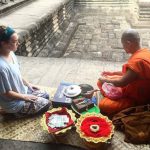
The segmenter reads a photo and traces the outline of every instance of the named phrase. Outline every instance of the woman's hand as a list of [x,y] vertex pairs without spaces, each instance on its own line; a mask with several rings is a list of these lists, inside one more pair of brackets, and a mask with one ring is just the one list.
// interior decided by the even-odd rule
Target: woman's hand
[[36,101],[38,97],[33,95],[25,94],[23,94],[23,100],[27,101],[34,102]]
[[37,86],[30,83],[29,85],[28,83],[28,88],[32,90],[32,91],[39,90],[41,89]]
[[37,85],[31,84],[29,85],[31,86],[33,90],[40,90],[40,89]]
[[26,85],[29,89],[33,91],[36,90],[40,90],[40,88],[39,87],[35,85],[30,83],[23,78],[22,78],[24,85]]

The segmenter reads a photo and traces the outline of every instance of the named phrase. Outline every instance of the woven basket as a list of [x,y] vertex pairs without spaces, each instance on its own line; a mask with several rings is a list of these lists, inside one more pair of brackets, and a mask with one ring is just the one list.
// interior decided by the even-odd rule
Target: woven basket
[[[46,123],[46,118],[45,114],[44,114],[41,120],[41,126],[44,128],[42,129],[50,133],[51,134],[53,134],[55,136],[66,136],[64,134],[72,128],[74,126],[70,126],[61,130],[54,133],[49,132],[48,127]],[[76,118],[74,113],[70,110],[66,108],[67,111],[71,117],[71,118],[75,123]],[[53,108],[52,110],[48,111],[50,113],[61,110],[63,108],[58,107],[60,108]]]
[[[114,133],[114,127],[111,120],[108,119],[108,117],[104,116],[101,114],[92,113],[88,113],[84,115],[81,115],[79,119],[77,119],[77,122],[75,126],[76,126],[76,130],[77,132],[83,140],[86,146],[90,148],[101,148],[107,146],[109,143],[110,145],[110,142]],[[92,137],[88,137],[83,133],[85,132],[81,131],[81,125],[83,120],[88,117],[93,117],[91,116],[99,117],[105,119],[108,124],[110,125],[111,131],[111,132],[108,137],[96,137],[98,138]]]

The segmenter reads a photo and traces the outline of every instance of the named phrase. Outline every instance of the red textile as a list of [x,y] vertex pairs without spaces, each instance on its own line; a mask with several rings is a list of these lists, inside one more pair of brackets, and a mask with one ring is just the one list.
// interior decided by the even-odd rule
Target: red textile
[[53,113],[46,112],[45,114],[46,118],[46,123],[48,127],[49,132],[52,133],[59,131],[62,129],[65,129],[63,128],[52,128],[48,126],[48,118],[53,114],[66,115],[67,115],[67,116],[69,119],[69,121],[66,127],[64,128],[66,128],[72,125],[73,123],[74,125],[74,121],[72,120],[70,115],[67,111],[65,107],[64,106],[61,110],[53,112]]
[[[84,132],[87,137],[92,137],[96,138],[101,137],[108,137],[110,135],[111,131],[111,127],[109,123],[108,122],[107,123],[105,119],[93,116],[92,117],[88,117],[84,119],[81,125],[81,131]],[[93,132],[90,130],[90,126],[93,125],[99,125],[100,129],[98,132]]]
[[147,48],[143,49],[140,49],[135,52],[129,59],[127,63],[123,65],[122,71],[124,74],[127,70],[129,68],[138,74],[141,79],[145,79],[150,80],[150,53],[149,49],[145,49]]
[[101,111],[102,112],[103,112],[109,116],[110,114],[110,116],[113,115],[122,110],[128,108],[132,106],[134,106],[134,104],[132,100],[128,98],[121,98],[118,100],[112,100],[106,97],[104,97],[104,98],[100,100],[99,107]]
[[105,82],[102,86],[102,88],[105,93],[106,97],[107,97],[114,100],[117,99],[121,98],[123,94],[122,92],[123,92],[121,87],[117,87],[109,83],[107,83]]

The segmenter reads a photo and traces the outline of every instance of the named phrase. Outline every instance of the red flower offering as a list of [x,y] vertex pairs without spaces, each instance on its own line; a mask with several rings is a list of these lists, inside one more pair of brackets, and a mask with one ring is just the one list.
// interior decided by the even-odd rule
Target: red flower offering
[[[91,113],[87,113],[83,115],[82,114],[78,120],[77,118],[76,128],[77,134],[78,132],[81,138],[86,140],[87,142],[87,143],[91,144],[92,142],[92,146],[96,147],[100,144],[102,143],[107,143],[108,140],[111,140],[112,136],[114,133],[114,127],[111,120],[108,119],[108,117],[102,115],[102,114]],[[98,144],[96,143],[100,143]]]
[[90,116],[92,117],[88,117],[83,120],[81,124],[81,131],[85,133],[84,134],[88,137],[92,137],[96,138],[103,137],[108,137],[110,135],[111,131],[111,126],[109,122],[105,122],[107,121],[103,118],[98,117],[94,116]]

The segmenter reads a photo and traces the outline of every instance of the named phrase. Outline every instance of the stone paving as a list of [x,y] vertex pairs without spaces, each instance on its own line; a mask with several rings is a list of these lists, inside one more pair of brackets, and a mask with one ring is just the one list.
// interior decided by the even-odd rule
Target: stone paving
[[[82,59],[62,58],[35,58],[29,57],[31,58],[23,57],[19,57],[18,56],[22,71],[22,75],[31,82],[35,84],[47,86],[51,87],[55,87],[57,88],[60,82],[60,81],[64,81],[77,83],[81,84],[82,83],[87,83],[93,85],[96,89],[97,87],[96,83],[99,76],[100,72],[105,71],[117,71],[121,70],[121,66],[123,64],[119,62],[101,61],[89,60]],[[150,149],[150,145],[144,145],[146,144],[139,145],[135,145],[128,143],[124,142],[124,134],[120,132],[116,131],[113,138],[112,143],[108,149],[109,150],[148,150]],[[65,148],[68,149],[70,148]]]
[[[121,42],[120,38],[122,33],[125,29],[132,28],[129,21],[126,20],[127,12],[122,12],[124,13],[118,12],[118,9],[114,9],[110,8],[106,8],[92,9],[83,8],[81,9],[77,8],[76,11],[74,19],[76,21],[80,24],[79,25],[64,55],[64,57],[75,58],[75,57],[80,58],[105,60],[116,61],[124,61],[129,57],[127,56],[122,48]],[[142,40],[141,42],[144,48],[145,47],[149,47],[150,49],[150,29],[138,29],[137,27],[137,29],[141,35]]]
[[62,58],[58,58],[28,57],[23,57],[19,56],[19,63],[20,61],[23,76],[28,79],[32,83],[44,86],[55,87],[57,88],[60,82],[63,81],[78,83],[88,83],[92,85],[96,88],[97,88],[96,82],[99,77],[100,72],[104,71],[113,71],[117,70],[121,71],[121,67],[122,63],[118,62],[114,62],[100,61],[86,60],[82,59]]

